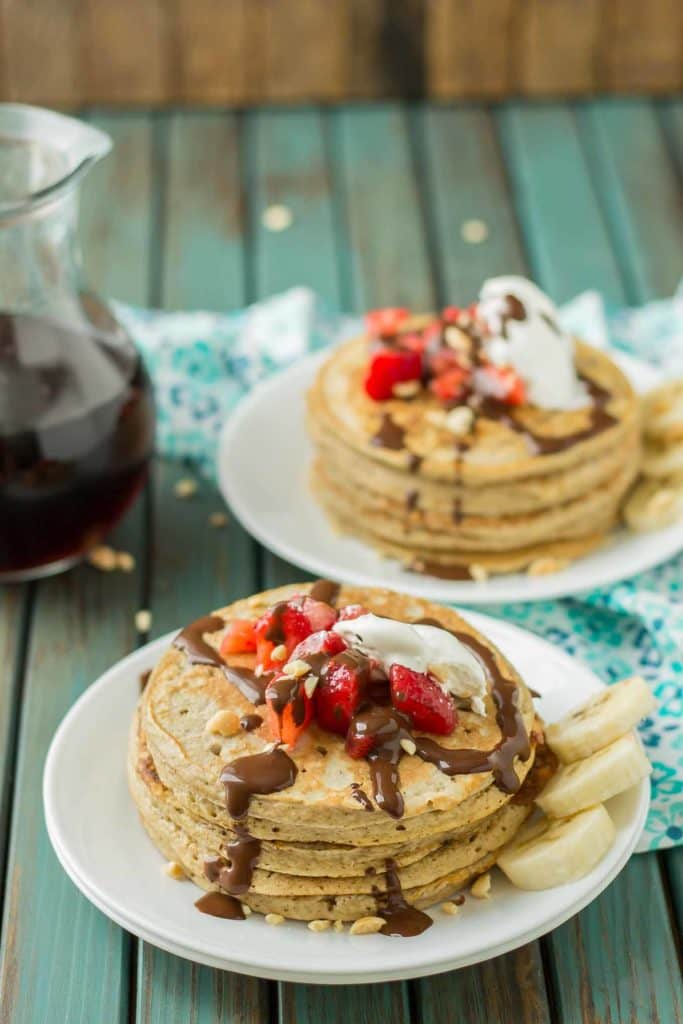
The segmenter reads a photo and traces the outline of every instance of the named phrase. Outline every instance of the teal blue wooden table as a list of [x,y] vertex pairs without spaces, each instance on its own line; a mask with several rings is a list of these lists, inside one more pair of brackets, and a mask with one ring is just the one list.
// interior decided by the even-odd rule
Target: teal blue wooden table
[[[616,302],[638,302],[673,292],[683,271],[683,101],[614,100],[583,104],[401,107],[396,105],[235,113],[87,114],[115,137],[115,152],[93,175],[84,210],[83,231],[91,275],[103,293],[132,302],[174,308],[230,309],[296,283],[309,284],[334,304],[353,310],[397,302],[426,310],[443,301],[470,301],[484,277],[509,272],[532,274],[558,301],[595,286]],[[233,520],[222,530],[207,529],[208,516],[222,507],[218,494],[205,483],[190,502],[175,499],[172,486],[188,467],[159,463],[153,481],[112,541],[136,557],[135,573],[103,574],[85,565],[60,578],[0,591],[0,846],[3,910],[0,967],[0,1022],[60,1024],[259,1022],[388,1022],[406,1024],[517,1022],[679,1022],[683,1018],[680,931],[683,914],[683,850],[635,857],[596,903],[541,940],[483,965],[414,982],[337,989],[259,981],[181,961],[129,936],[88,904],[62,872],[47,841],[41,806],[41,772],[50,737],[68,707],[97,675],[148,637],[135,633],[135,610],[151,608],[153,637],[246,593],[303,576],[256,544]],[[270,231],[263,211],[276,203],[289,207],[293,220],[287,230]],[[485,222],[489,235],[480,245],[466,242],[461,226],[472,219]]]

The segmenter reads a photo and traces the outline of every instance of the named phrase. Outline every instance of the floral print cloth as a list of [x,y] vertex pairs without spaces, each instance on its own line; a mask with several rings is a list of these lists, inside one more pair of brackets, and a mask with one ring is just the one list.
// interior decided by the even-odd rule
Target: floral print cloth
[[[207,475],[214,476],[215,449],[222,425],[239,400],[253,385],[301,357],[352,334],[359,326],[357,319],[333,313],[310,289],[296,288],[240,311],[226,314],[141,310],[116,303],[116,313],[139,345],[154,384],[157,407],[157,446],[162,455],[194,459]],[[638,850],[653,850],[683,844],[683,554],[668,563],[607,588],[571,599],[494,606],[487,610],[542,636],[584,662],[607,684],[638,672],[651,684],[659,709],[641,725],[640,734],[653,766],[651,808]],[[637,362],[640,379],[654,385],[663,376],[683,376],[683,293],[636,309],[609,308],[598,293],[584,292],[560,311],[565,326],[600,347],[610,347]]]

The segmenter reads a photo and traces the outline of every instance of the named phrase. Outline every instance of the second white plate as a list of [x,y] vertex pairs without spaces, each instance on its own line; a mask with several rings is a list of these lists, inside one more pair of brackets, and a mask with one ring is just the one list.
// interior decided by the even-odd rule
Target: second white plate
[[610,584],[665,561],[683,549],[683,523],[649,534],[616,533],[607,546],[574,562],[562,572],[534,578],[522,573],[495,577],[482,582],[445,580],[406,571],[397,561],[381,558],[372,548],[349,537],[336,534],[311,494],[307,480],[314,451],[305,429],[305,394],[324,355],[309,357],[259,386],[241,402],[221,433],[218,456],[218,475],[222,494],[242,523],[260,542],[285,559],[317,575],[362,586],[384,586],[439,602],[476,604],[549,599],[571,595]]

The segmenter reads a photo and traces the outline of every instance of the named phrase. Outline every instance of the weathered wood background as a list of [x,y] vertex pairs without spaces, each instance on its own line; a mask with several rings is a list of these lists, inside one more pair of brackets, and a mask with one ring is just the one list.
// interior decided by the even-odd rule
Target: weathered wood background
[[66,107],[90,103],[156,106],[171,104],[246,104],[316,100],[322,102],[390,96],[412,96],[497,98],[510,95],[549,96],[631,91],[668,92],[683,87],[683,0],[0,0],[0,94],[1,98]]

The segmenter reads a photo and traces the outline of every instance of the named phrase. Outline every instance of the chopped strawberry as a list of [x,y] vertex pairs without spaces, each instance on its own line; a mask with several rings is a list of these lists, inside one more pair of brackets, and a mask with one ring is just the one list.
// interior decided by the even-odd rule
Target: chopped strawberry
[[364,606],[360,604],[351,604],[340,609],[338,615],[338,620],[341,621],[353,620],[363,615],[368,614],[368,609]]
[[[292,748],[312,721],[314,708],[313,701],[306,693],[303,682],[293,683],[285,677],[280,676],[270,684],[266,692],[267,716],[267,723],[274,740]],[[284,705],[280,711],[277,707],[277,691],[269,693],[270,686],[277,686],[278,682],[283,680],[286,685],[292,685],[291,698]]]
[[459,401],[464,397],[466,391],[468,376],[467,372],[461,368],[455,367],[430,380],[429,386],[431,390],[438,399],[443,403],[447,404]]
[[300,601],[299,608],[308,621],[311,631],[315,632],[329,630],[337,619],[337,612],[333,607],[325,602],[317,600],[308,596],[304,596]]
[[297,645],[291,653],[290,660],[306,660],[307,656],[320,653],[328,654],[332,656],[346,649],[347,645],[344,639],[339,634],[332,631],[321,630],[312,634]]
[[362,735],[357,733],[351,728],[347,734],[345,744],[346,751],[353,759],[362,759],[367,757],[374,747],[376,743],[376,737],[372,735]]
[[395,663],[389,670],[392,703],[395,708],[409,716],[415,728],[440,735],[446,735],[452,733],[457,721],[457,713],[453,702],[434,679],[427,674],[419,673]]
[[240,653],[252,653],[256,651],[257,641],[255,630],[255,620],[236,619],[229,623],[228,629],[222,641],[220,651],[221,655]]
[[399,307],[390,307],[367,312],[365,318],[366,331],[373,337],[384,338],[394,337],[410,316],[410,312],[407,308]]
[[374,401],[383,401],[391,398],[396,384],[421,378],[422,370],[422,361],[420,353],[401,349],[381,348],[372,355],[364,383],[366,392]]
[[329,731],[343,735],[347,732],[351,719],[362,699],[361,683],[357,672],[352,666],[332,660],[325,674],[320,680],[315,692],[316,716],[320,726]]
[[428,364],[430,373],[434,377],[438,377],[454,369],[463,370],[458,352],[452,348],[448,347],[444,347],[439,349],[430,355]]
[[444,323],[449,324],[456,324],[463,310],[459,306],[449,305],[444,308],[441,315]]
[[501,367],[489,364],[477,371],[477,386],[486,394],[493,396],[498,400],[510,405],[520,405],[526,401],[526,389],[523,379],[510,367]]

